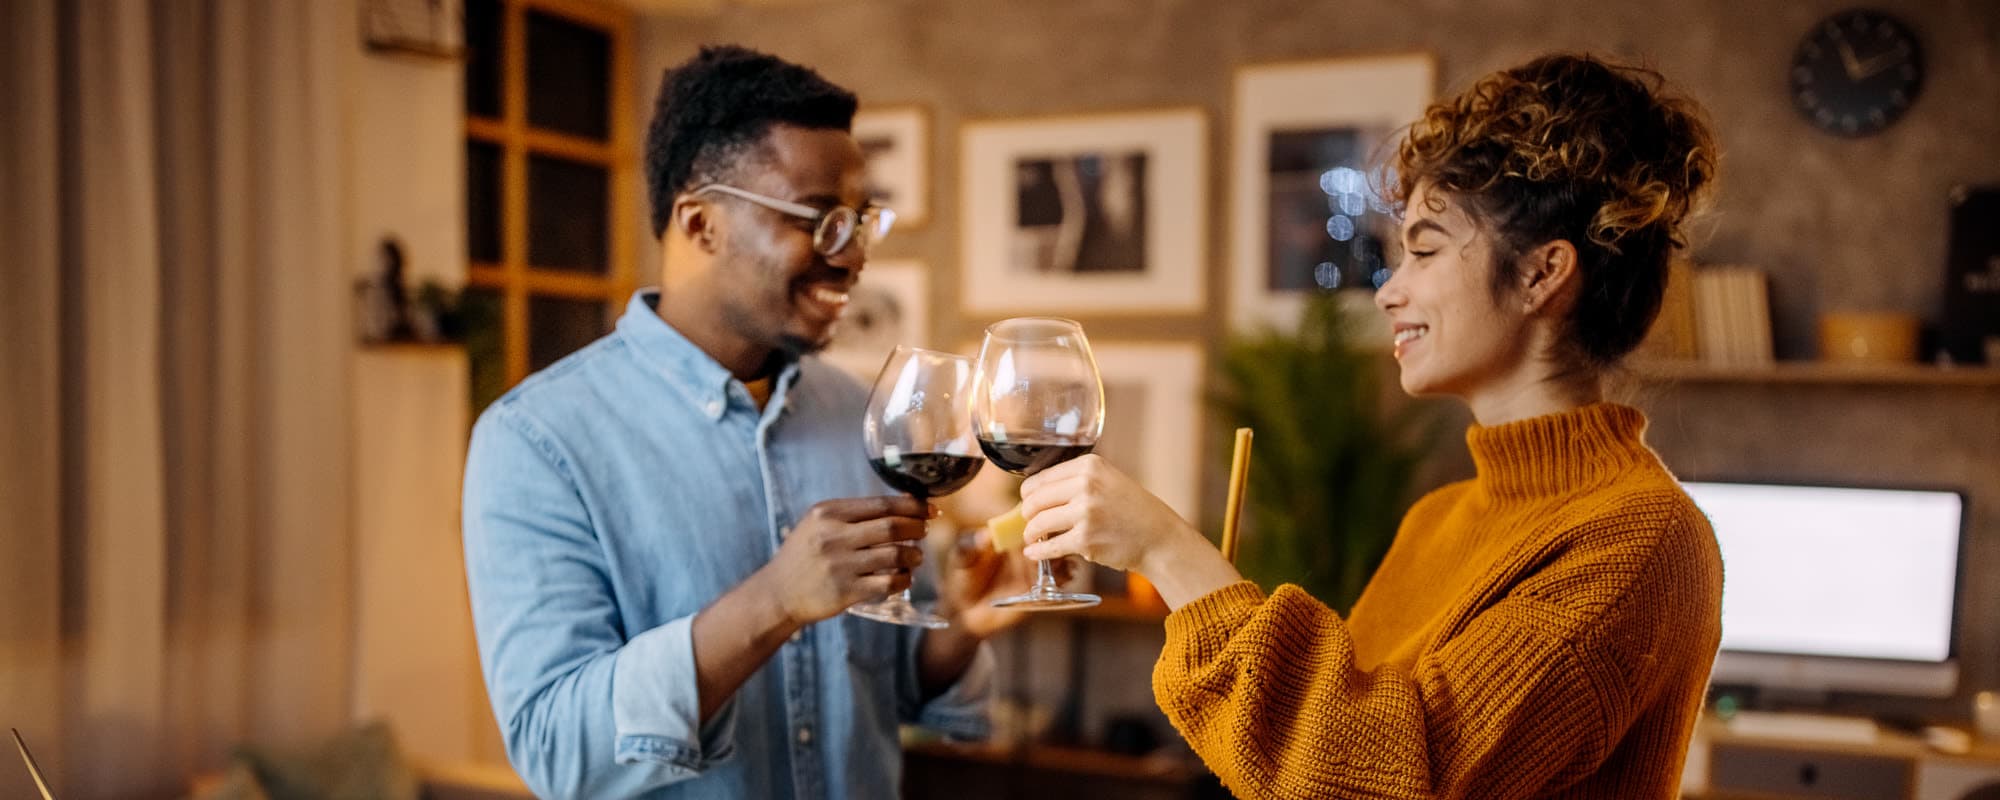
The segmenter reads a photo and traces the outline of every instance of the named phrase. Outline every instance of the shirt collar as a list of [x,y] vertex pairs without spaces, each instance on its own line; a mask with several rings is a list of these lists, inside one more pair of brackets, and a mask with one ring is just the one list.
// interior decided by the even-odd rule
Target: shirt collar
[[[616,325],[617,334],[628,342],[641,361],[665,379],[696,411],[712,421],[720,420],[731,404],[731,385],[737,386],[741,401],[755,411],[755,406],[748,394],[725,367],[661,318],[656,311],[660,291],[656,286],[636,290]],[[775,406],[784,402],[784,391],[799,375],[799,362],[794,358],[782,368],[775,383],[771,404]]]

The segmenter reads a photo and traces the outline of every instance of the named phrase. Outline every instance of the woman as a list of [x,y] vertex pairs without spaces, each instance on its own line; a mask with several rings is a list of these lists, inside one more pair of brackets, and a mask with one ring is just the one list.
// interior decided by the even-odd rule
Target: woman
[[1476,423],[1466,435],[1478,476],[1428,494],[1409,511],[1382,565],[1346,619],[1291,585],[1267,595],[1238,574],[1204,536],[1102,459],[1084,458],[1039,474],[1022,486],[1030,558],[1076,555],[1146,576],[1174,609],[1153,681],[1156,700],[1193,748],[1236,794],[1248,797],[1672,798],[1719,636],[1722,565],[1707,522],[1643,441],[1641,412],[1602,401],[1601,376],[1639,343],[1659,310],[1671,250],[1683,246],[1679,227],[1716,171],[1715,147],[1695,105],[1662,92],[1658,75],[1585,56],[1555,55],[1485,77],[1468,91],[1430,107],[1395,155],[1392,197],[1404,210],[1402,263],[1376,296],[1393,329],[1403,389],[1414,395],[1450,394],[1469,404]]

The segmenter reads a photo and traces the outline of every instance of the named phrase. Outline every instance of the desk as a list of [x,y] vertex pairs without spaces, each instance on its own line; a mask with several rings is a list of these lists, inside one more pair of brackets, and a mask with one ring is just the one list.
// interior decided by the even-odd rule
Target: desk
[[1722,721],[1705,717],[1697,726],[1683,778],[1683,795],[1708,800],[1784,800],[1788,798],[1826,798],[1836,800],[1962,800],[1981,787],[1992,786],[1992,795],[1979,795],[1979,800],[2000,799],[2000,742],[1976,742],[1971,752],[1960,755],[1941,753],[1911,734],[1885,731],[1875,743],[1863,744],[1746,736],[1733,731]]

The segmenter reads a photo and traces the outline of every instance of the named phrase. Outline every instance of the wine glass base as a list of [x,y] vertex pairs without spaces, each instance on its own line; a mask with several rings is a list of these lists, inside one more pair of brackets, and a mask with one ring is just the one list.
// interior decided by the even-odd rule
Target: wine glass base
[[996,607],[1013,608],[1032,611],[1041,610],[1068,610],[1086,608],[1099,605],[1102,597],[1094,594],[1049,591],[1047,592],[1035,592],[998,599],[990,604]]
[[879,622],[931,629],[939,629],[951,627],[947,619],[908,603],[898,596],[882,600],[861,603],[847,608],[847,613]]

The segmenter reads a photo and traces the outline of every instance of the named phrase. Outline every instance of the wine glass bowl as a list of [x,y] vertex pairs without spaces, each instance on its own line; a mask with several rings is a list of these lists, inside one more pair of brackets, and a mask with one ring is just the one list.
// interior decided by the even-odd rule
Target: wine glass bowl
[[[1080,325],[1072,320],[1044,317],[1008,318],[987,328],[978,358],[978,379],[972,397],[972,421],[981,451],[1002,470],[1026,477],[1090,452],[1097,444],[1104,422],[1103,390],[1094,357]],[[1047,561],[1038,562],[1036,584],[1026,593],[994,601],[994,605],[1034,610],[1088,607],[1100,603],[1098,595],[1061,591]]]
[[[923,500],[952,494],[970,482],[985,463],[977,451],[967,405],[976,374],[974,362],[963,356],[900,345],[890,354],[872,389],[863,421],[863,440],[871,468],[888,486]],[[947,619],[913,605],[907,589],[880,600],[863,602],[849,608],[848,613],[882,622],[931,628],[948,627]]]

